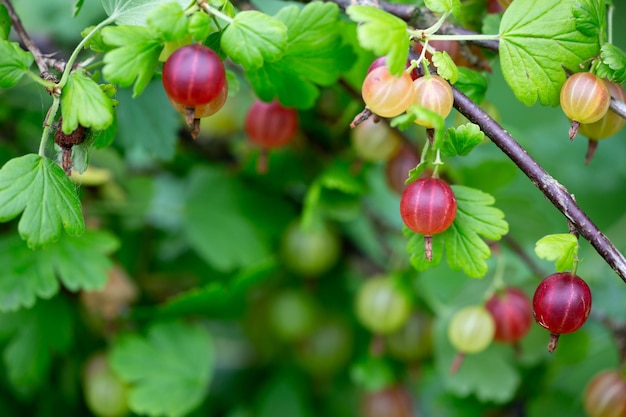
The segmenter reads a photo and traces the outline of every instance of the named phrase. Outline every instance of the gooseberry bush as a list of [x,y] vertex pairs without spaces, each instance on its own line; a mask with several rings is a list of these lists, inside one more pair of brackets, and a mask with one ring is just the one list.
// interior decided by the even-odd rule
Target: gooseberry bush
[[626,29],[619,23],[626,5],[618,0],[506,1],[466,0],[294,1],[272,0],[112,0],[86,1],[0,0],[0,411],[1,415],[126,416],[442,416],[545,415],[592,416],[623,415],[626,344],[624,201]]

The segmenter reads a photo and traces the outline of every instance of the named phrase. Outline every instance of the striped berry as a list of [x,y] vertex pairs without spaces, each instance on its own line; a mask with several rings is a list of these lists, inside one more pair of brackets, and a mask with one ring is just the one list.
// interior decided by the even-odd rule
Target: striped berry
[[560,94],[560,104],[563,111],[568,118],[572,121],[569,134],[571,140],[576,136],[579,127],[581,123],[592,123],[601,119],[607,112],[609,108],[611,96],[608,88],[601,79],[593,74],[586,72],[581,72],[573,75],[566,80],[561,89]]
[[457,204],[453,191],[447,183],[437,178],[422,178],[408,185],[401,196],[400,209],[401,217],[408,228],[417,233],[425,236],[425,255],[428,260],[432,260],[432,235],[443,233],[452,223],[456,215]]
[[219,96],[226,82],[224,65],[218,55],[208,47],[196,44],[184,46],[178,49],[168,58],[163,67],[162,80],[165,91],[171,100],[186,107],[194,107],[204,105],[209,103]]
[[491,314],[494,320],[496,328],[494,340],[504,343],[517,343],[526,335],[529,330],[533,320],[531,304],[529,299],[523,291],[517,288],[512,287],[508,287],[500,293],[496,293],[486,302],[485,307]]
[[591,311],[592,299],[591,291],[585,281],[579,277],[568,272],[562,272],[553,274],[545,278],[538,286],[534,294],[532,303],[534,316],[537,323],[551,332],[548,349],[551,353],[556,349],[559,335],[573,332],[579,329],[586,321]]

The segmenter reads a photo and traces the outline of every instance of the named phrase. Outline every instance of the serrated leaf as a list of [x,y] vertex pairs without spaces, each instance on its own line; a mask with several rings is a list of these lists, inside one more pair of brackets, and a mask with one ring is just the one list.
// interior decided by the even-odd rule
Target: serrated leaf
[[0,40],[7,40],[9,36],[11,28],[11,22],[9,14],[7,9],[5,5],[0,4]]
[[346,10],[347,15],[354,21],[358,23],[357,34],[360,45],[364,48],[370,50],[375,54],[379,56],[386,56],[386,63],[389,67],[390,71],[393,75],[400,75],[405,68],[408,53],[409,43],[409,37],[407,31],[407,24],[402,20],[397,17],[377,8],[370,6],[349,6]]
[[221,38],[221,47],[233,61],[241,65],[247,70],[254,70],[259,68],[266,62],[273,62],[280,58],[284,55],[287,44],[287,28],[280,20],[257,11],[244,11],[237,14],[230,25],[224,31]]
[[129,407],[134,413],[155,416],[167,416],[176,417],[185,415],[198,406],[206,396],[206,391],[211,379],[214,362],[214,352],[211,338],[205,330],[197,326],[175,322],[154,324],[148,331],[147,337],[128,335],[117,340],[112,349],[109,359],[112,370],[124,381],[130,384]]
[[468,155],[474,147],[481,143],[486,138],[484,134],[476,124],[468,123],[454,128],[446,129],[444,143],[442,149],[443,154],[447,157],[452,157],[457,155],[462,156]]
[[591,37],[598,37],[604,30],[606,19],[606,9],[605,2],[601,0],[579,0],[574,3],[572,10],[572,13],[575,19],[576,29],[586,36]]
[[[218,270],[229,271],[258,263],[269,255],[269,248],[252,220],[248,218],[242,208],[238,199],[248,193],[237,181],[215,168],[196,169],[192,174],[190,195],[186,204],[183,228],[193,249],[208,263]],[[205,190],[212,190],[209,195]]]
[[280,101],[284,106],[305,109],[313,107],[319,95],[319,90],[314,84],[303,79],[283,68],[280,63],[266,63],[264,66],[254,71],[248,71],[246,75],[254,89],[256,94],[261,100],[269,101],[278,96]]
[[427,8],[434,12],[439,13],[451,13],[457,15],[461,7],[460,0],[425,0],[424,2]]
[[63,88],[61,96],[61,107],[63,119],[62,126],[63,133],[70,134],[80,125],[86,128],[92,128],[98,130],[103,130],[108,128],[113,122],[114,117],[113,102],[103,91],[98,84],[81,71],[75,71],[70,74],[66,85]]
[[181,7],[185,7],[189,5],[189,0],[101,0],[105,12],[119,25],[135,25],[142,26],[146,24],[146,17],[157,7],[161,4],[166,3],[177,2]]
[[21,49],[18,43],[0,39],[0,88],[7,88],[16,85],[30,67],[34,61],[32,54]]
[[89,143],[96,149],[103,149],[109,147],[113,142],[116,136],[118,128],[117,117],[115,111],[113,121],[110,126],[106,129],[102,130],[90,130],[87,138]]
[[46,245],[59,239],[63,227],[70,236],[78,236],[84,232],[84,220],[82,214],[81,205],[73,185],[62,169],[50,159],[33,154],[29,154],[11,160],[4,165],[0,171],[0,221],[5,222],[11,220],[23,212],[18,225],[19,234],[27,241],[29,247],[34,248]]
[[457,202],[457,214],[452,226],[443,233],[447,262],[453,270],[461,269],[471,278],[481,278],[487,273],[487,265],[485,261],[491,254],[489,248],[481,237],[492,240],[498,240],[508,232],[508,224],[504,219],[504,213],[498,209],[493,207],[495,200],[492,196],[479,190],[463,186],[456,185],[452,186]]
[[14,236],[0,240],[0,260],[4,266],[0,274],[0,311],[9,311],[34,305],[37,298],[50,298],[59,291],[59,281],[72,291],[82,289],[91,290],[101,288],[107,280],[107,274],[112,265],[109,255],[119,247],[119,241],[108,233],[100,231],[88,231],[79,238],[64,236],[56,243],[46,248],[33,251],[27,247],[25,243]]
[[483,101],[488,85],[487,77],[483,74],[465,67],[458,67],[459,76],[455,86],[476,103],[480,103]]
[[[420,106],[412,105],[406,110],[406,114],[412,118],[414,117],[413,121],[418,120],[422,126],[428,125],[432,126],[434,133],[433,143],[430,147],[434,150],[440,149],[443,142],[445,126],[444,119],[437,113]],[[392,128],[396,124],[395,119],[400,118],[401,121],[403,116],[400,116],[393,119],[391,123]]]
[[63,299],[56,299],[50,301],[42,302],[33,308],[11,313],[0,314],[0,327],[9,333],[10,339],[3,352],[3,357],[9,380],[14,389],[22,393],[31,393],[47,381],[53,357],[55,354],[68,352],[73,338],[73,320],[72,311]]
[[538,257],[550,261],[555,262],[557,272],[562,272],[572,270],[576,261],[579,247],[577,238],[572,234],[554,234],[545,236],[537,241],[535,247],[535,252]]
[[504,77],[520,102],[530,106],[538,100],[543,105],[555,106],[559,104],[560,89],[566,78],[566,74],[563,68],[576,68],[584,61],[597,55],[600,48],[598,38],[586,36],[577,30],[575,21],[572,17],[572,6],[576,0],[559,1],[558,5],[540,0],[517,0],[508,7],[503,16],[500,27],[499,55]]
[[437,51],[432,57],[432,61],[433,65],[437,68],[437,74],[443,78],[447,80],[452,84],[455,84],[457,81],[459,76],[459,72],[458,68],[450,56],[446,51],[441,52]]
[[116,48],[106,53],[103,58],[104,66],[102,71],[105,78],[110,82],[117,84],[122,87],[128,87],[134,83],[133,96],[138,97],[151,80],[154,74],[160,53],[163,48],[163,43],[158,39],[158,35],[152,29],[141,27],[123,26],[121,27],[107,27],[102,30],[103,39],[105,43]]
[[619,84],[626,82],[626,54],[619,48],[612,44],[606,43],[601,47],[601,61],[596,69],[596,73],[599,77],[608,79]]
[[417,180],[426,169],[428,166],[430,162],[428,160],[424,160],[419,163],[416,167],[410,170],[408,174],[408,178],[405,180],[405,184],[409,184]]
[[175,41],[183,38],[188,35],[188,20],[181,5],[173,2],[160,4],[156,7],[148,14],[146,19],[147,25],[155,30],[161,37],[164,41]]

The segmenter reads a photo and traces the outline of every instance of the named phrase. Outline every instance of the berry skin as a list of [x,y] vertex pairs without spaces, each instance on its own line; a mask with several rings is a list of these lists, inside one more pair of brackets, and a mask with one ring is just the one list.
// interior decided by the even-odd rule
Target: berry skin
[[[211,101],[205,104],[199,105],[195,107],[193,115],[194,119],[199,119],[210,116],[220,110],[224,105],[226,101],[228,94],[228,84],[224,82],[224,84],[218,95]],[[181,104],[173,101],[170,97],[170,102],[175,109],[182,114],[187,116],[187,107]]]
[[368,280],[359,288],[356,299],[356,309],[357,317],[363,326],[374,333],[383,334],[390,334],[400,329],[406,322],[410,313],[410,302],[406,295],[395,286],[393,280],[388,277],[382,276],[378,276]]
[[[367,73],[369,74],[373,69],[386,65],[386,56],[382,56],[374,60],[368,69]],[[410,75],[413,81],[419,77],[419,74],[416,67],[410,73]],[[405,67],[405,69],[409,67],[411,64],[410,58],[409,60],[408,58]]]
[[613,370],[606,370],[596,375],[588,384],[585,390],[583,400],[584,409],[589,417],[626,417],[626,379],[622,376],[620,372]]
[[266,102],[256,99],[249,109],[245,119],[245,129],[247,134],[251,141],[263,148],[270,149],[281,147],[292,141],[298,129],[298,115],[295,109],[283,107],[276,99],[271,102]]
[[402,194],[400,204],[400,212],[405,225],[414,232],[425,236],[425,255],[427,260],[432,260],[432,235],[444,232],[453,222],[456,215],[457,205],[453,191],[447,183],[437,178],[422,178],[408,185]]
[[487,348],[494,338],[495,332],[495,323],[490,313],[482,305],[473,305],[464,308],[455,313],[448,325],[448,338],[451,344],[459,353],[452,364],[450,372],[453,374],[457,372],[463,360],[465,354],[477,353],[482,351]]
[[357,155],[364,160],[372,162],[383,162],[388,160],[399,151],[402,146],[402,139],[387,123],[381,120],[375,121],[376,117],[370,117],[351,130],[350,136],[352,147]]
[[208,47],[196,44],[184,46],[176,50],[167,60],[164,65],[162,80],[165,91],[170,99],[186,107],[194,107],[207,104],[214,100],[220,93],[226,81],[224,66],[218,55]]
[[387,66],[380,66],[367,74],[362,86],[362,97],[367,107],[374,113],[382,117],[394,117],[403,113],[412,104],[413,98],[412,79],[410,75],[404,72],[398,77],[391,75]]
[[402,147],[403,148],[388,160],[385,167],[385,175],[387,183],[391,189],[401,196],[406,187],[405,181],[408,179],[409,172],[419,164],[420,160],[419,154],[409,145],[406,145]]
[[592,304],[592,296],[588,285],[579,277],[567,272],[553,274],[545,278],[538,286],[534,294],[532,303],[534,316],[537,323],[552,333],[548,349],[551,353],[556,349],[559,335],[573,332],[579,329],[586,321],[590,313]]
[[83,378],[83,391],[85,398],[85,402],[90,411],[96,416],[101,417],[123,417],[129,413],[128,398],[128,387],[121,381],[117,377],[112,371],[109,366],[105,354],[101,353],[96,353],[89,358],[85,366]]
[[494,340],[504,343],[518,343],[528,332],[533,322],[532,309],[529,299],[524,292],[517,288],[510,287],[499,293],[495,294],[487,301],[485,306],[492,316],[496,326]]
[[560,94],[560,102],[562,110],[565,114],[572,122],[569,134],[570,139],[576,137],[580,123],[592,123],[598,121],[607,113],[610,103],[610,96],[609,89],[602,80],[593,74],[586,72],[581,72],[573,75],[568,78],[563,85]]
[[[424,108],[438,114],[445,119],[450,113],[452,109],[454,100],[452,89],[446,80],[436,75],[432,75],[419,78],[413,81],[414,99],[413,104]],[[434,125],[431,121],[422,119],[416,119],[414,123],[433,129]]]
[[306,229],[302,228],[299,222],[293,222],[286,229],[282,237],[280,250],[282,262],[287,269],[296,274],[308,278],[320,276],[332,269],[339,259],[341,252],[341,241],[338,234],[332,229],[324,224]]
[[392,385],[380,390],[366,393],[362,399],[361,405],[362,411],[361,416],[366,417],[410,417],[414,415],[411,395],[407,389],[399,385]]

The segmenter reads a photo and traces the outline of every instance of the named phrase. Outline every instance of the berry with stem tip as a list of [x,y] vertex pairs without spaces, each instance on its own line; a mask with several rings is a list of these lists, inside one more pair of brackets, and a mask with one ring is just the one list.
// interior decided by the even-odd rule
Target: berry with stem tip
[[176,50],[166,61],[163,68],[162,82],[168,97],[173,101],[187,107],[194,107],[207,104],[214,100],[220,93],[226,81],[224,65],[218,55],[208,47],[196,44],[184,46]]
[[256,99],[249,108],[245,120],[245,130],[249,139],[263,150],[257,168],[259,172],[265,172],[267,169],[267,151],[276,148],[284,146],[293,140],[296,134],[299,124],[297,111],[295,109],[282,106],[276,99],[270,102],[266,102]]
[[397,77],[392,75],[386,65],[374,69],[368,73],[362,85],[362,97],[367,107],[374,113],[382,117],[394,117],[403,113],[412,104],[414,93],[411,87],[413,82],[411,76],[405,72]]
[[[598,121],[591,123],[581,123],[578,131],[589,139],[588,149],[585,160],[585,164],[588,165],[592,158],[598,145],[598,141],[602,139],[608,138],[618,133],[626,124],[626,120],[610,109],[609,109],[605,115]],[[607,86],[611,95],[622,102],[626,102],[626,92],[619,84],[611,82],[607,80],[602,80]]]
[[459,352],[451,367],[451,373],[456,373],[462,362],[464,355],[480,352],[487,348],[494,338],[495,332],[495,323],[491,315],[484,306],[478,305],[472,305],[464,308],[455,313],[448,325],[448,338],[453,347]]
[[626,380],[620,372],[615,370],[606,370],[594,376],[588,384],[584,392],[583,401],[584,409],[589,417],[626,417]]
[[193,139],[197,139],[200,129],[200,119],[206,117],[213,115],[223,107],[226,101],[228,94],[228,85],[226,82],[217,97],[214,98],[211,102],[193,107],[187,107],[174,101],[168,97],[173,107],[185,116],[187,124],[191,129],[191,135]]
[[581,72],[573,75],[568,78],[563,85],[560,92],[560,104],[563,111],[572,122],[569,132],[569,137],[571,141],[576,136],[581,123],[592,123],[598,121],[607,113],[610,103],[610,96],[609,89],[602,80],[593,74],[586,72]]
[[532,303],[533,307],[533,314],[538,324],[550,331],[550,341],[548,345],[548,351],[553,352],[557,347],[559,335],[573,332],[579,329],[586,321],[590,313],[592,304],[592,297],[591,292],[586,282],[576,275],[568,272],[562,272],[553,274],[545,278],[538,286],[534,294]]
[[504,343],[517,343],[527,334],[530,329],[533,320],[531,303],[529,299],[523,291],[518,288],[508,287],[490,297],[485,306],[492,316],[496,326],[496,330],[494,340]]
[[406,226],[416,233],[424,235],[425,239],[425,255],[427,260],[432,260],[432,236],[444,232],[453,222],[456,216],[457,204],[453,191],[446,182],[438,178],[422,178],[408,185],[402,194],[400,205],[401,216]]
[[[386,56],[382,56],[374,60],[368,69],[367,73],[369,74],[370,72],[376,68],[387,65],[386,64]],[[418,74],[417,68],[413,68],[410,73],[410,75],[413,81],[419,77],[419,72]],[[411,62],[408,58],[405,67],[405,69],[407,69],[411,66]]]

